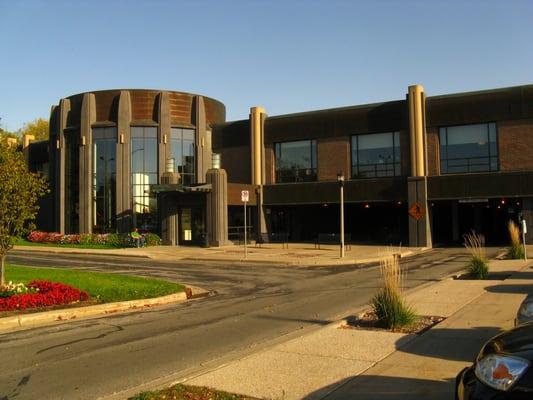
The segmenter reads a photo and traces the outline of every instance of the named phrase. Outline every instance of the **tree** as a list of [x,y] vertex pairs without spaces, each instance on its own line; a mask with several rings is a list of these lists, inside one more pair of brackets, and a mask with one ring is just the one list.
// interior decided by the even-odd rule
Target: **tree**
[[37,204],[38,198],[48,192],[48,185],[43,175],[29,172],[22,153],[12,146],[8,146],[4,141],[0,141],[0,285],[5,285],[5,270],[4,266],[6,253],[11,250],[17,238],[33,228],[33,221],[39,208]]
[[5,130],[0,127],[0,141],[4,142],[8,139],[6,138],[15,138],[17,141],[18,142],[20,138],[15,133]]
[[24,136],[23,135],[27,134],[35,136],[35,140],[48,140],[49,136],[49,121],[42,118],[38,118],[31,122],[25,124],[19,131],[20,138]]

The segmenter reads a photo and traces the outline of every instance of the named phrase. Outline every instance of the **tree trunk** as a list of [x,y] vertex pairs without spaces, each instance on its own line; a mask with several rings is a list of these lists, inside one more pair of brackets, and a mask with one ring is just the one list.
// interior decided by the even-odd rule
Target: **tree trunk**
[[5,254],[1,254],[3,255],[0,255],[0,286],[4,286],[5,282],[5,260]]

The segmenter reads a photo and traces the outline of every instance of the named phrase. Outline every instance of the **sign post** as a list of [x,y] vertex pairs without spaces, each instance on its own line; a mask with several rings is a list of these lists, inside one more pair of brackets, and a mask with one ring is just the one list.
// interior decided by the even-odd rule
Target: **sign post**
[[521,220],[522,234],[523,249],[524,255],[524,259],[527,260],[526,245],[526,238],[527,228],[527,224],[525,219],[523,219]]
[[244,204],[244,257],[247,258],[247,211],[246,207],[247,203],[249,200],[249,191],[247,190],[242,190],[241,193],[241,200]]

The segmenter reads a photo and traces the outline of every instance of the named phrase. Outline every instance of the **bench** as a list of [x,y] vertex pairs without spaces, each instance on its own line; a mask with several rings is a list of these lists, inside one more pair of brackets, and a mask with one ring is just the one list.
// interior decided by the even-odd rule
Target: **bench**
[[[268,233],[268,243],[280,243],[282,244],[282,248],[287,248],[288,250],[288,242],[289,234],[286,232],[270,232],[272,233]],[[262,238],[258,238],[255,245],[260,247],[264,243],[263,242]]]
[[[320,249],[320,244],[336,244],[340,245],[341,239],[341,235],[338,233],[319,233],[317,238],[315,242],[315,250],[316,248]],[[351,248],[350,242],[351,240],[351,234],[344,234],[344,242],[345,246],[349,251]]]

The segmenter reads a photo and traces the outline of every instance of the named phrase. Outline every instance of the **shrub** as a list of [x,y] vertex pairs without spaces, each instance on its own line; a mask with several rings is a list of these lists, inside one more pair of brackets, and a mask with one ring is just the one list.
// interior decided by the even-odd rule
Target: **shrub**
[[147,233],[143,236],[145,237],[145,242],[146,246],[154,246],[161,245],[162,242],[160,237],[157,234],[153,233]]
[[387,256],[380,261],[380,266],[383,283],[383,286],[373,298],[372,303],[373,310],[381,324],[386,328],[391,329],[395,329],[411,325],[416,322],[417,318],[415,311],[410,306],[406,304],[402,291],[402,273],[399,262],[399,258],[392,256]]
[[92,238],[92,234],[91,234],[84,233],[79,235],[79,243],[85,245],[89,245],[93,244]]
[[524,258],[524,253],[523,248],[521,244],[520,234],[520,230],[518,226],[511,220],[509,220],[508,225],[508,229],[510,241],[510,247],[507,252],[508,258],[515,259],[520,259]]
[[470,254],[471,258],[467,266],[468,272],[476,279],[484,279],[488,276],[489,268],[485,251],[485,239],[483,235],[472,231],[472,232],[464,235],[464,245]]

